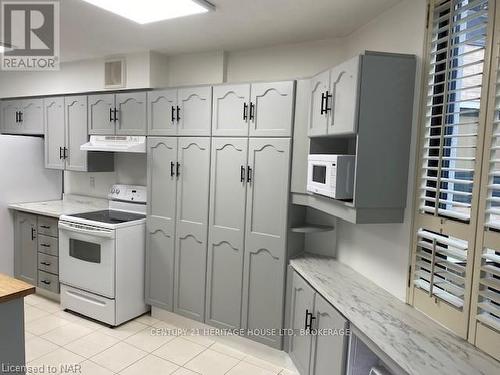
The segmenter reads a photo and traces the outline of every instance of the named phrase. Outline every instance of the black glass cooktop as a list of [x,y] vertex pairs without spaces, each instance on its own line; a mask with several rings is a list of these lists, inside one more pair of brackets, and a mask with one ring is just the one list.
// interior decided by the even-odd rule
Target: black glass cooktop
[[90,212],[80,214],[70,215],[75,217],[108,224],[118,224],[138,220],[145,218],[145,215],[135,213],[119,211],[109,210],[104,210],[100,211]]

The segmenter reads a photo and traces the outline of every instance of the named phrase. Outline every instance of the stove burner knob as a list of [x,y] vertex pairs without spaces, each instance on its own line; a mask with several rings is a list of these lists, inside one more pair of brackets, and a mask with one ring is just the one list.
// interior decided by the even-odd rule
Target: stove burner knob
[[116,190],[117,189],[113,188],[111,190],[111,194],[115,194]]
[[116,194],[119,194],[120,193],[120,189],[116,189]]

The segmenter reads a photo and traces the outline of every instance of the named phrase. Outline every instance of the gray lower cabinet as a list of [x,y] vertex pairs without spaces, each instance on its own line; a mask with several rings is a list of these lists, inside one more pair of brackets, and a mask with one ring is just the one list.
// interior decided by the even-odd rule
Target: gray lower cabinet
[[290,168],[290,138],[249,138],[249,145],[247,175],[248,188],[247,186],[245,247],[243,280],[242,325],[245,329],[253,331],[252,338],[275,348],[282,348],[282,337],[278,334],[267,334],[266,330],[280,330],[283,326],[283,321],[286,267],[286,245],[289,196]]
[[210,206],[207,278],[206,307],[206,322],[221,328],[236,329],[241,327],[242,278],[244,253],[246,192],[247,188],[246,175],[248,147],[248,138],[212,138]]
[[40,288],[45,289],[54,293],[59,293],[58,230],[58,219],[49,217],[15,211],[14,240],[14,271],[15,277],[25,281]]
[[174,311],[195,320],[204,321],[205,317],[206,264],[207,258],[209,181],[210,177],[210,138],[206,137],[195,138],[181,137],[178,141],[178,160],[176,168],[176,173],[178,178],[177,193],[177,207],[176,222],[175,253]]
[[298,274],[294,273],[292,281],[291,302],[290,327],[296,334],[290,337],[290,344],[289,353],[300,374],[309,374],[310,362],[311,362],[312,336],[305,326],[306,320],[314,305],[315,292]]
[[292,279],[292,283],[290,311],[290,327],[296,332],[290,339],[289,354],[301,375],[341,375],[345,374],[348,343],[347,331],[348,327],[348,321],[301,277],[294,271]]
[[205,315],[206,263],[207,255],[210,164],[210,137],[164,137],[148,137],[148,163],[149,193],[147,241],[146,300],[151,304],[183,315],[195,320],[204,321]]
[[37,215],[29,214],[22,212],[15,212],[14,239],[14,271],[15,277],[36,286],[37,278]]
[[175,171],[177,159],[177,138],[173,137],[154,138],[149,136],[147,153],[148,165],[148,195],[146,269],[146,302],[173,312],[174,266],[177,178]]

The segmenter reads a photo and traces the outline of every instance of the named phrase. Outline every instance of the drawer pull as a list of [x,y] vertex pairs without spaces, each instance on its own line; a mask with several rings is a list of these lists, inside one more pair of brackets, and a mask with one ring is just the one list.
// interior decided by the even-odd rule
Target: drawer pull
[[52,264],[48,262],[41,262],[42,265],[49,266]]
[[41,248],[42,247],[50,248],[51,246],[47,244],[40,244]]
[[50,285],[52,283],[49,281],[45,280],[41,280],[41,283],[43,283],[47,285]]
[[51,227],[50,226],[42,225],[39,227],[46,229],[50,229]]

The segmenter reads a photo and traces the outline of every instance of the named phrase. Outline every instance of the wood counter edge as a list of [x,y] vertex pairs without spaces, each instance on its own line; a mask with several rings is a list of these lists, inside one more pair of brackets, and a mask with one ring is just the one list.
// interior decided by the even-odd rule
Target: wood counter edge
[[0,303],[7,302],[18,298],[22,298],[28,295],[35,293],[35,287],[25,282],[0,273]]

